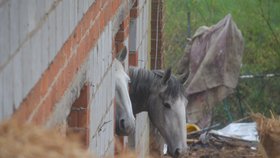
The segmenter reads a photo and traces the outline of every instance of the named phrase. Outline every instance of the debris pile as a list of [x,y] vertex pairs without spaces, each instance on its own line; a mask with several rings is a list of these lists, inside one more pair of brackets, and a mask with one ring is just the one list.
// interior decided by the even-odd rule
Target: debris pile
[[247,123],[233,123],[222,129],[217,131],[213,130],[202,130],[189,133],[188,136],[189,152],[183,157],[194,158],[246,158],[280,158],[280,116],[276,117],[273,114],[271,118],[267,118],[260,114],[252,114],[251,117],[255,122]]

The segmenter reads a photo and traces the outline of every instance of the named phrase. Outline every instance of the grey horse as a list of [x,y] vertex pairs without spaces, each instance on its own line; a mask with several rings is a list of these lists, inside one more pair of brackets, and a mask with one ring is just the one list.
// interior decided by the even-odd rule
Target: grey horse
[[150,119],[152,123],[159,131],[165,140],[168,146],[168,152],[171,156],[175,157],[179,157],[186,149],[186,132],[185,128],[186,118],[185,108],[187,103],[187,99],[185,98],[182,85],[175,77],[171,75],[171,69],[166,70],[165,72],[157,70],[151,71],[139,68],[130,67],[129,74],[131,79],[130,88],[130,92],[129,90],[134,115],[143,111],[147,111]]

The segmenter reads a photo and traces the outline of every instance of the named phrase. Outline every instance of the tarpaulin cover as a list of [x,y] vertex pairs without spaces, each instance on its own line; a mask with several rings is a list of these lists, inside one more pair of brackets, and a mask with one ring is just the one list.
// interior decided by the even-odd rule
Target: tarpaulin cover
[[185,88],[185,93],[189,101],[187,108],[187,116],[189,122],[197,124],[202,128],[210,125],[212,109],[214,105],[221,101],[228,95],[233,92],[233,89],[237,86],[241,64],[244,47],[243,36],[232,19],[231,15],[228,15],[216,24],[210,27],[203,26],[198,29],[193,37],[191,42],[185,50],[185,54],[179,64],[178,71],[180,79],[186,79],[184,84]]

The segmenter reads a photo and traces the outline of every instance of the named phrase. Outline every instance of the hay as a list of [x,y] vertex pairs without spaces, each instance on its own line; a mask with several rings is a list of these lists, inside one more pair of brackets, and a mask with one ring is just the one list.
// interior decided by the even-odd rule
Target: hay
[[276,117],[272,114],[271,118],[267,118],[264,116],[258,113],[259,114],[252,114],[252,118],[257,122],[257,130],[259,134],[261,144],[264,149],[265,150],[260,153],[262,153],[264,157],[275,158],[280,158],[280,119]]
[[57,158],[89,158],[90,156],[89,152],[85,150],[79,142],[74,138],[67,138],[63,136],[57,132],[53,130],[49,130],[28,124],[20,124],[15,121],[11,120],[5,122],[0,125],[0,158],[36,158],[40,157]]

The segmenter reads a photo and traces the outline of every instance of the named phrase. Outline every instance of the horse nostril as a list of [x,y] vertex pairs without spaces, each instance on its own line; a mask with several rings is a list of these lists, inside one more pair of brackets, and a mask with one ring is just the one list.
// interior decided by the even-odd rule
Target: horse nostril
[[175,157],[179,157],[181,153],[181,149],[179,148],[178,147],[175,151]]
[[125,129],[125,120],[123,119],[120,120],[120,125],[122,129]]

